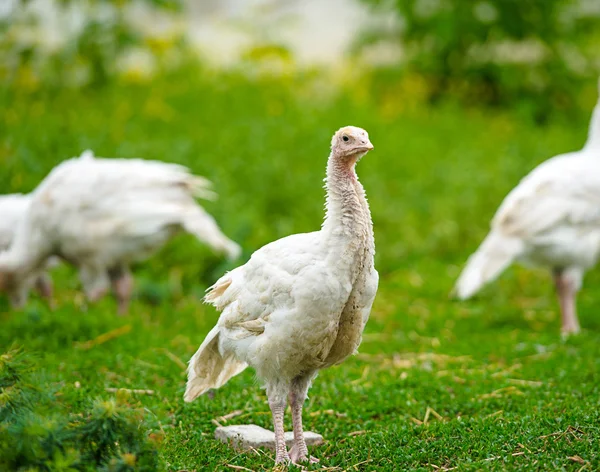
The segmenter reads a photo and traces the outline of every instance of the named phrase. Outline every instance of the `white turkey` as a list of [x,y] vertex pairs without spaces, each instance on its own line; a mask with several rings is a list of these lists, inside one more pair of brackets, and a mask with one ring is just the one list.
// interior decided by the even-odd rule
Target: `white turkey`
[[193,196],[210,197],[209,182],[204,178],[191,175],[186,168],[174,164],[138,159],[115,159],[95,158],[89,150],[79,157],[67,160],[56,167],[32,193],[30,207],[21,221],[9,250],[0,254],[0,287],[19,303],[26,299],[29,277],[41,269],[49,256],[56,255],[77,267],[86,296],[92,301],[99,299],[112,287],[121,314],[126,313],[132,290],[132,280],[129,269],[131,263],[146,259],[178,232],[182,230],[194,235],[201,241],[235,259],[240,253],[239,246],[222,234],[214,219],[197,203]]
[[[357,351],[377,289],[378,274],[374,267],[374,243],[371,217],[364,190],[355,173],[355,163],[373,147],[365,130],[350,126],[341,129],[333,136],[326,177],[326,215],[320,231],[293,235],[273,242],[256,251],[247,263],[224,275],[207,291],[206,300],[222,312],[215,328],[211,330],[189,364],[185,401],[191,401],[208,390],[219,387],[250,365],[264,384],[273,418],[276,446],[276,463],[288,462],[317,461],[308,455],[302,427],[302,407],[312,381],[319,370],[339,363]],[[294,436],[294,444],[288,455],[285,443],[283,419],[288,397],[291,405]]]
[[[14,239],[15,231],[28,209],[31,201],[31,195],[21,194],[0,195],[0,251],[7,251]],[[33,274],[27,284],[34,285],[41,296],[51,302],[52,294],[52,280],[45,270],[55,266],[58,262],[57,258],[50,258],[37,275]],[[13,299],[13,303],[18,306],[19,300]]]
[[486,283],[493,280],[515,260],[547,267],[552,271],[561,309],[562,329],[563,334],[578,333],[580,328],[576,310],[576,296],[581,286],[584,273],[595,264],[600,254],[600,99],[594,109],[586,142],[582,150],[557,156],[541,164],[522,180],[506,197],[492,220],[490,232],[479,248],[469,259],[455,286],[454,293],[463,300],[472,296]]

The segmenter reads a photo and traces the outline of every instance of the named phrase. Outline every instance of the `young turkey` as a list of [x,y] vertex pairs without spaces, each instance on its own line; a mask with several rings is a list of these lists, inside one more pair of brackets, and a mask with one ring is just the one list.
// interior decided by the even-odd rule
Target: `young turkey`
[[[21,220],[28,210],[31,200],[31,195],[17,194],[6,195],[0,196],[0,252],[8,250],[13,240],[17,228]],[[51,258],[42,268],[39,273],[33,274],[27,282],[28,286],[35,286],[40,295],[51,303],[52,293],[52,280],[45,270],[55,266],[59,261],[55,258]],[[16,298],[11,301],[17,307],[21,300]]]
[[556,156],[538,166],[513,189],[505,199],[492,220],[490,232],[479,248],[469,259],[455,286],[454,292],[460,299],[467,299],[473,295],[486,283],[493,280],[514,261],[518,260],[547,267],[552,270],[562,315],[562,332],[566,334],[579,332],[580,328],[576,312],[576,296],[581,286],[584,272],[595,264],[600,254],[600,99],[594,109],[585,146],[580,151]]
[[28,286],[25,282],[33,274],[40,270],[49,256],[56,255],[77,267],[87,297],[92,301],[99,299],[111,286],[117,299],[120,313],[126,312],[132,291],[132,280],[129,270],[130,263],[146,259],[176,233],[182,230],[189,232],[216,250],[236,259],[240,253],[240,247],[223,235],[213,218],[195,201],[194,196],[207,197],[212,195],[204,178],[191,175],[186,168],[178,165],[139,159],[114,159],[94,158],[89,150],[80,157],[67,160],[55,168],[32,193],[30,207],[19,225],[10,249],[0,255],[0,286],[15,299],[21,301],[26,298]]
[[[185,400],[189,402],[208,390],[219,387],[250,365],[264,383],[273,417],[276,445],[276,463],[316,460],[308,455],[302,427],[302,407],[312,381],[319,370],[341,362],[357,350],[377,290],[378,274],[374,267],[374,243],[371,218],[364,190],[355,173],[355,163],[373,147],[365,130],[351,126],[340,129],[333,137],[327,169],[326,188],[326,215],[320,231],[293,235],[273,242],[256,251],[247,263],[224,275],[209,290],[205,299],[222,312],[217,324],[209,333],[189,364]],[[288,456],[284,438],[284,411],[288,397],[292,411],[294,444]]]

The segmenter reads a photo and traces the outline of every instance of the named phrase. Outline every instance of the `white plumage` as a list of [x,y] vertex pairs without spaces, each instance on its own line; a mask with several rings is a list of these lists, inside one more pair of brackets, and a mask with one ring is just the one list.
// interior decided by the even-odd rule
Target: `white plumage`
[[565,334],[579,332],[579,324],[576,313],[575,297],[581,285],[584,272],[595,264],[600,254],[600,100],[593,111],[587,141],[582,150],[557,156],[541,164],[528,175],[506,197],[492,220],[490,232],[479,248],[469,259],[456,284],[455,292],[460,299],[470,298],[486,283],[496,278],[504,269],[517,260],[547,267],[553,271],[562,314],[562,329]]
[[10,293],[15,300],[24,301],[29,287],[25,282],[32,274],[40,269],[49,256],[56,255],[78,267],[81,280],[89,300],[97,300],[112,286],[119,303],[120,312],[126,311],[132,288],[129,264],[145,259],[162,246],[168,239],[181,230],[191,233],[214,249],[226,253],[232,258],[239,257],[240,247],[224,236],[211,216],[195,201],[194,196],[208,197],[213,195],[208,188],[210,184],[204,178],[191,175],[186,168],[178,165],[139,159],[112,159],[94,158],[90,150],[80,156],[61,163],[46,177],[32,193],[29,208],[17,229],[13,243],[8,251],[0,254],[0,286]]
[[0,195],[0,251],[6,250],[11,244],[18,224],[28,209],[31,199],[31,195],[20,194]]
[[[0,252],[8,250],[14,238],[18,226],[28,210],[31,200],[31,195],[21,194],[0,195]],[[52,280],[45,270],[54,267],[58,262],[57,258],[52,258],[46,262],[38,273],[34,274],[27,280],[26,284],[30,286],[34,285],[42,297],[50,300],[52,296]],[[17,304],[18,300],[16,299],[12,301]]]
[[[254,253],[247,263],[226,274],[210,288],[205,300],[222,312],[216,327],[210,332],[190,362],[185,400],[190,401],[211,388],[217,388],[250,365],[266,385],[269,404],[272,411],[276,438],[276,462],[313,460],[308,454],[302,431],[301,409],[309,387],[319,370],[341,362],[357,350],[377,290],[378,276],[373,263],[374,247],[371,217],[364,191],[354,171],[355,163],[373,147],[366,132],[360,128],[346,127],[338,131],[333,138],[327,173],[327,213],[321,230],[313,233],[292,235],[269,244]],[[291,404],[295,437],[294,446],[288,455],[283,437],[283,416],[288,396]]]

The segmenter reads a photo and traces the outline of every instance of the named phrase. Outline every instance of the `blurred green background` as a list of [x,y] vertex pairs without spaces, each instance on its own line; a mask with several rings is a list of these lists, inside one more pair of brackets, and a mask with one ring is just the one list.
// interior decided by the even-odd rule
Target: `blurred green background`
[[[323,216],[323,180],[330,138],[337,128],[350,124],[366,128],[376,148],[357,167],[371,204],[375,231],[380,288],[359,356],[319,375],[306,408],[306,428],[322,432],[328,443],[312,452],[327,470],[586,470],[599,469],[600,322],[593,309],[600,301],[597,273],[588,274],[579,302],[583,334],[565,341],[559,337],[559,317],[549,275],[540,270],[511,269],[471,303],[452,302],[447,296],[464,262],[486,234],[489,221],[505,194],[534,166],[551,156],[580,148],[585,141],[590,113],[596,103],[600,55],[600,3],[594,1],[350,0],[314,1],[19,1],[0,4],[0,187],[3,193],[31,191],[56,164],[89,148],[99,156],[148,158],[181,163],[212,180],[220,199],[204,203],[228,235],[244,247],[243,261],[255,250],[278,237],[318,229]],[[61,266],[55,273],[58,308],[52,311],[34,297],[22,312],[11,312],[7,300],[0,298],[0,397],[0,470],[268,470],[271,454],[240,454],[211,439],[216,424],[254,423],[270,427],[268,405],[249,371],[217,392],[190,405],[182,404],[185,364],[219,315],[200,303],[204,289],[232,266],[188,236],[180,236],[150,260],[135,268],[136,295],[129,318],[117,318],[112,299],[86,308],[73,269]],[[152,390],[153,394],[113,393],[113,388]],[[98,453],[82,448],[81,444],[100,444]],[[218,418],[237,411],[231,420]]]

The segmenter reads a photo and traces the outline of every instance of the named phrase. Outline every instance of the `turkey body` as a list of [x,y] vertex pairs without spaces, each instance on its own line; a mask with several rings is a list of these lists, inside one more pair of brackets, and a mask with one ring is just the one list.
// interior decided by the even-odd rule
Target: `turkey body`
[[576,312],[575,297],[581,286],[585,271],[595,265],[600,255],[600,105],[596,105],[591,123],[587,142],[582,150],[557,156],[541,164],[522,180],[508,195],[499,208],[491,223],[491,230],[479,248],[469,259],[456,284],[455,292],[461,300],[471,297],[485,284],[494,279],[507,267],[515,261],[549,268],[553,274],[561,308],[563,334],[576,333],[580,329]]
[[213,219],[194,199],[195,195],[204,196],[209,194],[208,183],[205,179],[192,175],[184,168],[177,165],[139,159],[96,159],[87,152],[81,157],[65,161],[54,169],[32,193],[29,210],[18,228],[11,250],[0,256],[0,272],[10,274],[17,282],[40,266],[51,255],[57,255],[77,267],[86,294],[90,300],[97,300],[112,286],[122,311],[126,310],[131,288],[129,264],[148,258],[176,233],[183,231],[191,233],[214,249],[235,258],[240,254],[239,246],[223,235]]
[[[294,235],[273,242],[256,251],[246,264],[228,273],[216,282],[205,298],[222,312],[218,322],[190,361],[185,399],[190,401],[211,388],[217,388],[250,365],[265,384],[274,420],[277,446],[276,462],[309,460],[301,426],[301,408],[312,380],[319,370],[341,362],[357,350],[377,291],[378,275],[374,267],[374,243],[371,217],[364,191],[354,172],[355,162],[372,147],[365,132],[359,128],[347,127],[340,130],[334,137],[327,175],[327,213],[321,231]],[[288,456],[283,439],[283,414],[288,396],[292,405],[295,443]],[[335,150],[345,142],[343,135],[359,149],[358,154],[337,155]]]
[[494,218],[492,226],[505,237],[520,240],[523,245],[517,257],[521,262],[558,268],[578,267],[582,269],[588,269],[596,263],[600,249],[600,151],[594,152],[575,153],[558,156],[542,164],[523,180],[521,184],[510,193]]
[[323,238],[320,232],[290,236],[270,244],[255,253],[247,264],[231,272],[217,282],[215,290],[227,286],[223,294],[213,301],[223,312],[218,323],[220,334],[219,349],[224,352],[233,352],[237,358],[254,367],[259,378],[267,378],[286,383],[299,376],[312,375],[315,371],[339,363],[356,351],[376,293],[378,277],[373,265],[373,252],[372,237],[367,236],[360,243],[352,244],[342,237]]

